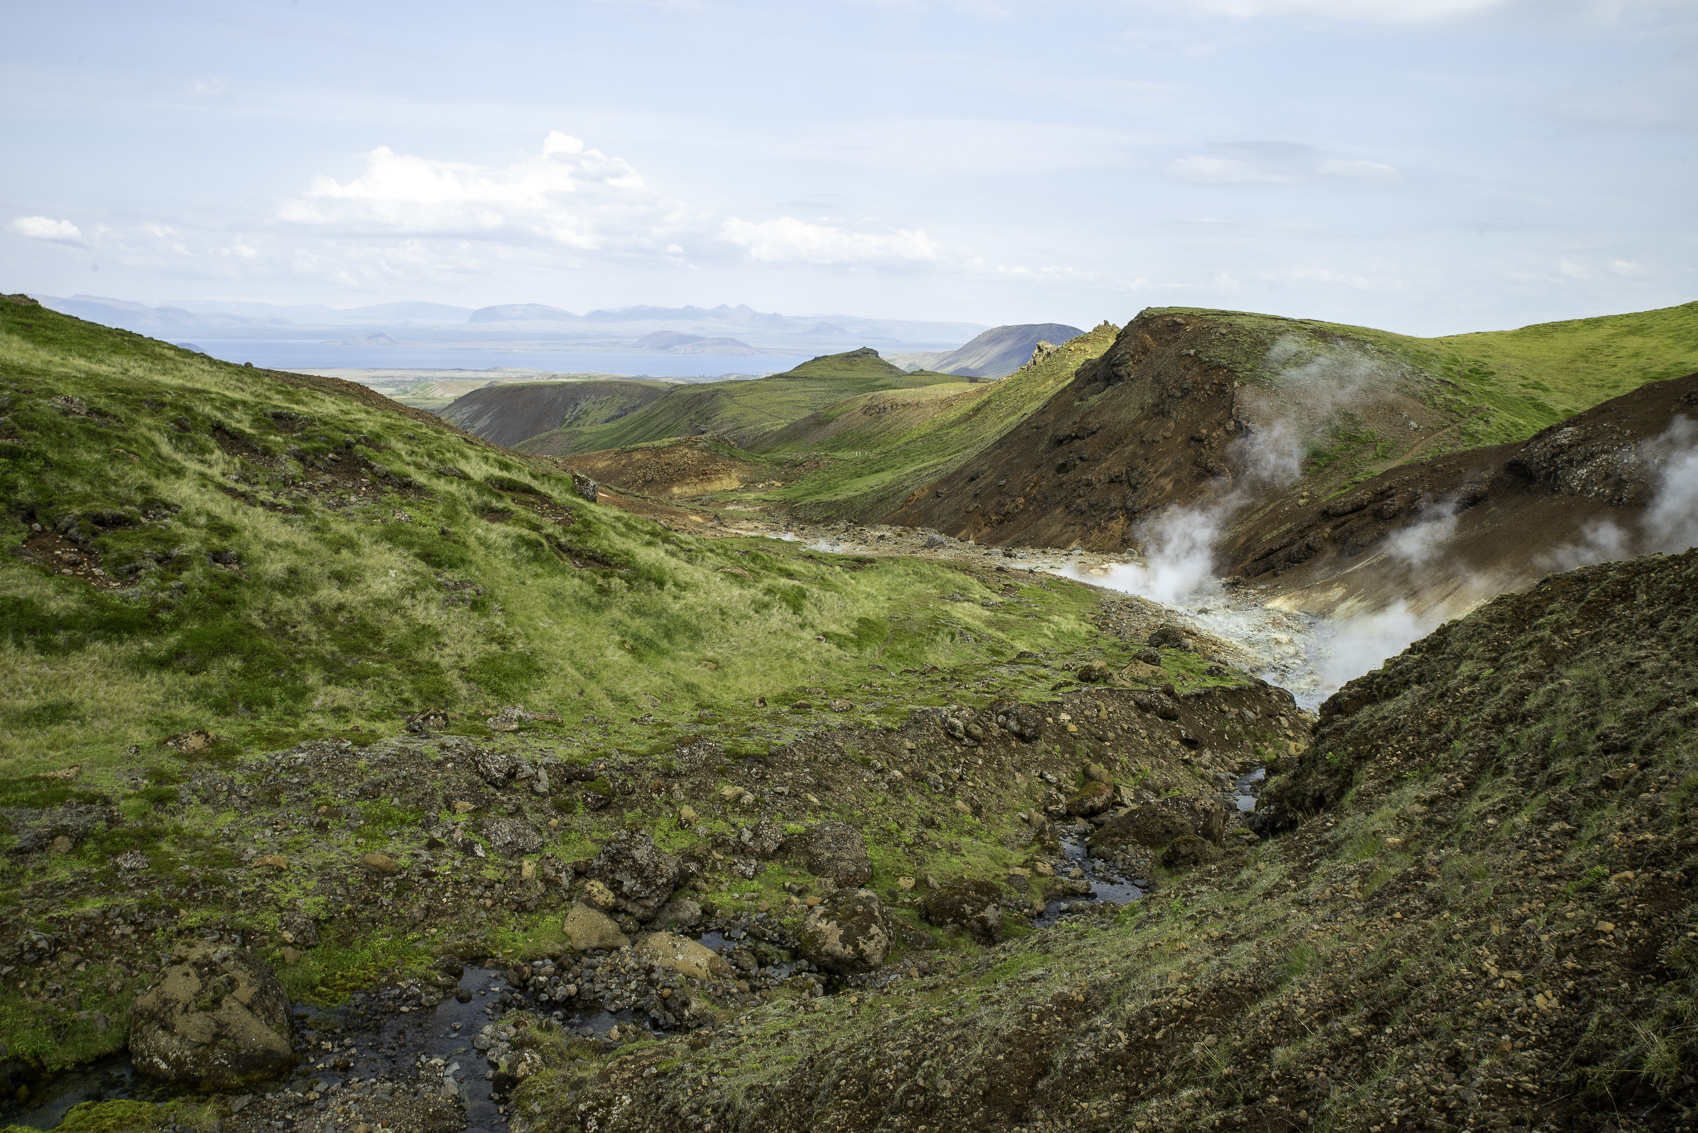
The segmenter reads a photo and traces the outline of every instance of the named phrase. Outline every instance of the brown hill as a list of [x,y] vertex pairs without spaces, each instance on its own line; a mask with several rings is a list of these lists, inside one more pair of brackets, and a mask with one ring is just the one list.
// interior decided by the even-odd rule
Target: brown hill
[[[1438,441],[1456,422],[1456,412],[1442,404],[1433,377],[1340,332],[1349,329],[1262,316],[1152,309],[1130,321],[1105,355],[1084,367],[1038,411],[967,465],[911,496],[889,520],[934,528],[983,543],[1119,550],[1133,542],[1137,520],[1172,505],[1187,505],[1271,478],[1293,479],[1306,459],[1305,482],[1318,492],[1335,488],[1362,469],[1360,460],[1334,460],[1316,447],[1321,440],[1368,438],[1373,461],[1396,462]],[[1318,355],[1308,344],[1324,333],[1326,354]]]
[[685,438],[676,442],[628,449],[613,449],[552,459],[563,466],[583,473],[594,479],[655,497],[687,497],[734,489],[769,478],[770,472],[764,466],[726,454],[699,438]]

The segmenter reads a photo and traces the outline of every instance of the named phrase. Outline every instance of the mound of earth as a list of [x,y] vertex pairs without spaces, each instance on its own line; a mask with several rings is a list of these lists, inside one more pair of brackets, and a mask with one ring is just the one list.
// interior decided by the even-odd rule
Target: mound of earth
[[439,412],[443,419],[493,443],[510,446],[554,429],[601,424],[620,419],[667,394],[674,386],[666,382],[610,379],[590,381],[489,384],[461,396]]
[[711,1034],[647,1044],[592,1067],[560,1055],[515,1096],[516,1128],[850,1130],[1341,1129],[1564,1129],[1687,1129],[1698,1101],[1690,1068],[1698,1057],[1698,922],[1691,744],[1698,711],[1698,552],[1591,567],[1496,601],[1346,688],[1324,707],[1313,744],[1268,789],[1263,844],[1231,836],[1215,862],[1172,873],[1160,900],[1145,898],[1117,917],[996,944],[952,975],[906,982],[901,956],[860,996],[766,1003]]
[[616,449],[561,458],[561,463],[596,480],[652,496],[667,497],[700,496],[767,480],[771,474],[765,466],[730,455],[718,448],[691,437],[672,444],[629,449]]
[[1650,383],[1540,432],[1522,444],[1487,447],[1401,466],[1328,498],[1279,496],[1246,516],[1217,550],[1227,573],[1280,590],[1282,605],[1316,612],[1379,608],[1401,600],[1420,610],[1464,607],[1504,590],[1519,588],[1550,571],[1593,560],[1684,549],[1698,532],[1698,520],[1680,502],[1682,458],[1698,440],[1698,430],[1683,431],[1682,420],[1698,420],[1697,375]]

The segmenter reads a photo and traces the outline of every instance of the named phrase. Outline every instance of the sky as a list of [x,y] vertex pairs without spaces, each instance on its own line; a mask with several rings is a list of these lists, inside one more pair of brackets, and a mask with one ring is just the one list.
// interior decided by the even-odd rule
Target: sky
[[413,298],[471,306],[534,301],[567,308],[736,303],[787,313],[1006,322],[1122,323],[1149,305],[1238,308],[1433,335],[1672,305],[1698,299],[1698,0],[702,0],[455,4],[298,1],[6,4],[0,51],[0,290],[162,301],[228,299],[355,306]]

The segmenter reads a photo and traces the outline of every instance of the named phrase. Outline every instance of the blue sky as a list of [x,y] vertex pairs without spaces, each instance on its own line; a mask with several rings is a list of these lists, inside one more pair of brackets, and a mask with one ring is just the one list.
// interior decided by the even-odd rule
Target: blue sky
[[83,3],[7,4],[0,84],[0,289],[159,300],[216,298],[356,305],[412,298],[475,305],[531,300],[578,310],[631,304],[746,303],[767,310],[998,322],[1125,320],[1146,305],[1216,305],[1436,334],[1667,305],[1698,298],[1698,0],[1102,0],[482,3]]

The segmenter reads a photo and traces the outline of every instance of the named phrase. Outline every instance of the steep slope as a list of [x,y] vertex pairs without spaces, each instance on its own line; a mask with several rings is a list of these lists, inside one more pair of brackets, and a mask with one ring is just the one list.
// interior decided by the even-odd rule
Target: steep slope
[[562,381],[488,384],[465,394],[437,412],[446,420],[487,441],[509,447],[549,430],[606,424],[626,416],[664,396],[674,388],[674,383],[652,380],[604,379],[592,381]]
[[1222,572],[1278,589],[1281,605],[1316,612],[1374,610],[1400,602],[1413,611],[1457,611],[1500,591],[1524,586],[1554,569],[1648,552],[1685,550],[1698,537],[1698,373],[1684,378],[1651,382],[1542,431],[1522,444],[1491,446],[1399,466],[1331,498],[1316,500],[1281,495],[1236,517],[1232,531],[1215,549]]
[[1013,372],[1031,360],[1040,341],[1059,345],[1085,332],[1077,328],[1063,324],[1045,323],[1001,326],[987,330],[956,350],[943,354],[926,367],[937,372],[974,377],[1001,378]]
[[716,434],[739,444],[852,395],[890,389],[910,389],[953,380],[947,376],[922,372],[909,374],[882,360],[874,349],[863,349],[815,358],[785,373],[759,379],[704,383],[675,388],[644,408],[607,424],[570,427],[541,432],[519,446],[525,451],[546,455],[566,455],[648,443],[673,437]]
[[1294,498],[1325,496],[1408,460],[1523,439],[1611,392],[1698,367],[1698,303],[1680,308],[1453,339],[1415,340],[1364,328],[1225,312],[1151,308],[1132,320],[1108,353],[974,463],[916,493],[891,518],[993,542],[1119,549],[1134,541],[1139,521],[1167,509],[1232,498],[1240,504],[1288,491]]
[[1271,780],[1259,828],[1295,830],[1264,842],[1240,830],[1205,864],[1162,871],[1163,890],[1110,917],[1089,917],[996,945],[954,967],[923,951],[904,955],[846,997],[776,998],[709,1035],[669,1037],[594,1056],[543,1036],[527,1044],[538,1064],[516,1097],[517,1128],[656,1132],[684,1127],[810,1131],[1235,1129],[1372,1131],[1518,1128],[1575,1130],[1686,1129],[1698,1100],[1689,1070],[1698,1054],[1698,919],[1692,742],[1698,719],[1698,553],[1590,568],[1500,600],[1422,642],[1329,700],[1308,750]]

